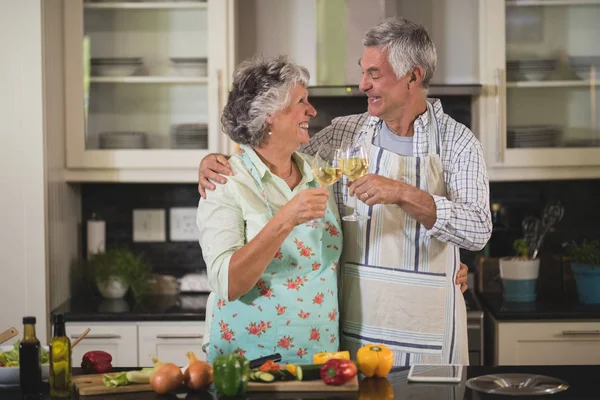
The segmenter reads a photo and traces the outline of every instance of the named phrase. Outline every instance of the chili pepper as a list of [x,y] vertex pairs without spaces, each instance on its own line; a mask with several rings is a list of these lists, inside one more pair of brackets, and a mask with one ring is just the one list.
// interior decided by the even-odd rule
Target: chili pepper
[[81,367],[85,373],[106,373],[112,371],[112,364],[111,366],[112,357],[109,353],[102,351],[90,351],[85,353],[82,359]]
[[216,357],[213,363],[214,384],[217,391],[221,394],[228,396],[242,395],[246,392],[249,378],[249,360],[237,353]]
[[349,351],[341,351],[337,352],[326,352],[316,353],[313,357],[313,364],[322,364],[326,363],[329,359],[337,359],[350,360],[350,355]]
[[276,371],[280,370],[281,368],[280,364],[275,362],[274,360],[268,360],[258,368],[261,372],[265,372]]
[[351,360],[331,359],[324,364],[321,368],[320,373],[322,380],[328,385],[341,385],[353,379],[357,374],[357,367]]
[[373,377],[374,375],[380,377],[386,377],[392,369],[394,358],[394,353],[386,346],[382,344],[367,344],[359,349],[357,353],[357,362],[361,373],[367,377]]
[[360,381],[359,386],[359,396],[360,400],[394,400],[394,390],[390,382],[385,378],[365,378]]

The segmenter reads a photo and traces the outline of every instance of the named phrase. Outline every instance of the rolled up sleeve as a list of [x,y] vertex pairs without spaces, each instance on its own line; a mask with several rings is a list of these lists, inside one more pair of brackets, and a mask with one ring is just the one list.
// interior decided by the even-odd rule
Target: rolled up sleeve
[[482,249],[490,238],[492,230],[492,224],[489,206],[489,182],[482,151],[480,146],[474,146],[461,154],[447,180],[447,197],[433,195],[436,208],[436,221],[433,227],[428,231],[428,235],[440,240],[468,250],[476,251]]
[[235,183],[231,178],[226,185],[217,185],[216,191],[207,192],[207,199],[200,199],[197,211],[197,225],[200,231],[199,240],[204,260],[206,264],[209,283],[212,291],[218,296],[224,299],[228,299],[228,278],[229,266],[232,255],[245,244],[245,226],[241,207],[234,191]]

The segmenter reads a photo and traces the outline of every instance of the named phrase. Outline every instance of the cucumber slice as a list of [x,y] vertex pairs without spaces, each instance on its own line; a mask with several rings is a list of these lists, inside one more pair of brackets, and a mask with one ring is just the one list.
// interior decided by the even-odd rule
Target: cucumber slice
[[259,377],[260,380],[264,382],[272,382],[275,380],[275,376],[273,374],[265,372],[262,372]]

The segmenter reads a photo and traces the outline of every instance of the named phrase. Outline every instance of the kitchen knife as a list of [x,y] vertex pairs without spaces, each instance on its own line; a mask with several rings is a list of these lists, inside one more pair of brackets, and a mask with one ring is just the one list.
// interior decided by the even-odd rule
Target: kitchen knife
[[277,362],[281,361],[282,357],[280,353],[274,353],[274,354],[266,356],[256,359],[252,360],[249,362],[249,366],[251,369],[260,367],[261,365],[270,360]]
[[1,333],[0,334],[0,344],[1,344],[14,337],[19,333],[17,329],[13,327],[12,327]]

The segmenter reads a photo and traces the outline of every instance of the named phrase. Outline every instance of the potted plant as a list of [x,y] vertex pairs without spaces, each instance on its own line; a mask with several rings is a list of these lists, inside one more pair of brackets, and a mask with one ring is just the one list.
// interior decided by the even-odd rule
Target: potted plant
[[505,257],[500,259],[499,263],[500,275],[502,279],[504,290],[504,300],[511,302],[531,302],[536,300],[536,284],[539,273],[540,259],[531,259],[529,245],[524,239],[518,239],[513,243],[513,247],[517,255],[514,257]]
[[115,248],[102,253],[98,253],[91,255],[87,263],[87,273],[89,280],[95,284],[104,298],[111,299],[122,299],[130,288],[136,301],[140,299],[147,293],[148,287],[148,281],[151,275],[151,269],[149,264],[139,255],[135,254],[129,250],[124,248]]
[[600,304],[600,240],[594,240],[596,241],[584,242],[580,245],[572,244],[569,249],[571,260],[570,266],[574,276],[580,302],[584,304]]

